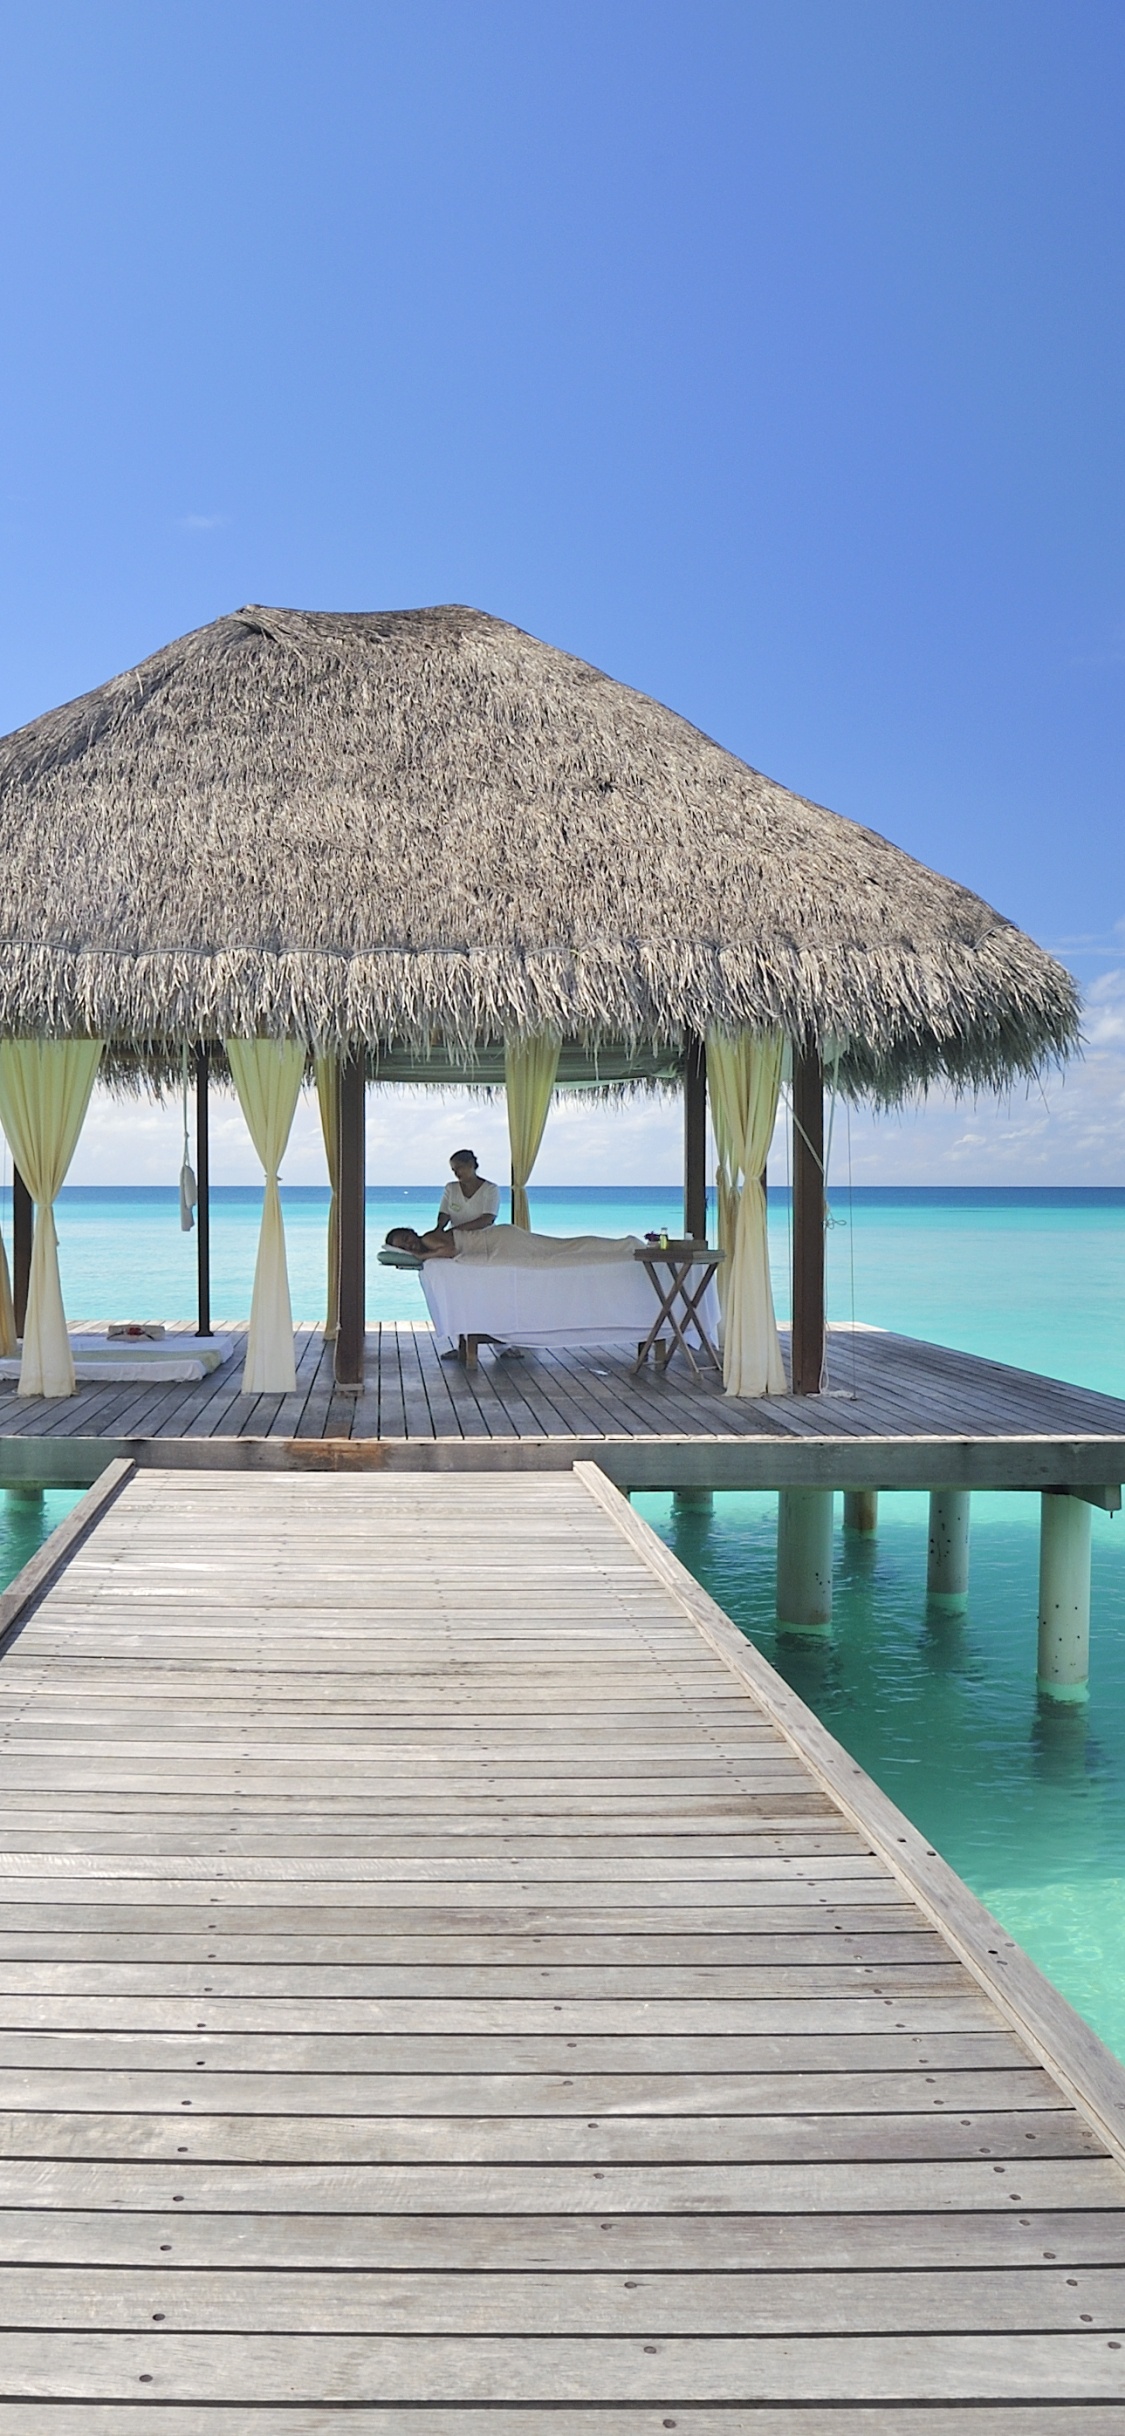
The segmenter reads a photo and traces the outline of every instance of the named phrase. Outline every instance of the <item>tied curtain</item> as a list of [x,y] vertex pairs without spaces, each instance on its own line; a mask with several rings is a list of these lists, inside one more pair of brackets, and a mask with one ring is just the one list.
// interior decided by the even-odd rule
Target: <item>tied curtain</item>
[[242,1393],[292,1394],[296,1385],[292,1317],[278,1174],[293,1122],[304,1073],[306,1048],[299,1041],[227,1040],[226,1047],[232,1078],[250,1135],[265,1172],[265,1195],[255,1271]]
[[505,1081],[511,1157],[512,1224],[529,1230],[531,1226],[526,1188],[542,1139],[558,1067],[561,1043],[557,1036],[543,1035],[525,1040],[510,1040],[505,1042]]
[[334,1339],[338,1332],[339,1297],[339,1258],[340,1248],[338,1194],[339,1182],[339,1060],[335,1057],[316,1059],[315,1076],[320,1120],[330,1186],[327,1238],[327,1302],[324,1335],[327,1340]]
[[102,1055],[102,1042],[91,1040],[60,1041],[10,1040],[0,1042],[0,1122],[36,1207],[28,1300],[18,1392],[22,1396],[67,1396],[75,1393],[75,1377],[62,1298],[53,1207],[73,1157]]
[[785,1045],[781,1033],[740,1033],[733,1039],[711,1031],[707,1037],[708,1085],[718,1158],[719,1241],[727,1257],[719,1272],[723,1315],[723,1375],[725,1392],[734,1397],[785,1393],[786,1383],[775,1319],[768,1261],[765,1196],[760,1183],[774,1129]]

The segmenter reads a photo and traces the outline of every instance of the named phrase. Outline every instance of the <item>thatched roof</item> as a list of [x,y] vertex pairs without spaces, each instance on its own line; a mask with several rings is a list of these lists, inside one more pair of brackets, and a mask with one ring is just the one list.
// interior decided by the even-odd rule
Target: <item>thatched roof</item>
[[793,1036],[844,1039],[843,1080],[891,1092],[939,1074],[992,1083],[1066,1053],[1076,1037],[1075,988],[1063,969],[987,905],[883,839],[765,779],[668,709],[500,621],[463,607],[358,615],[247,608],[176,641],[128,673],[19,730],[0,747],[0,1033],[95,1033],[142,1060],[182,1040],[261,1032],[300,1034],[312,1045],[441,1043],[459,1057],[507,1035],[551,1028],[584,1043],[678,1045],[686,1029],[780,1025]]

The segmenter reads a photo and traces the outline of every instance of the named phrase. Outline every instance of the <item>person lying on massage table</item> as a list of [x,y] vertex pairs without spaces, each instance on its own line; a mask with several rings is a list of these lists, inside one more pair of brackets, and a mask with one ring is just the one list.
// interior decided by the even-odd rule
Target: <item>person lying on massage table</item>
[[540,1234],[512,1226],[495,1224],[479,1231],[433,1229],[421,1232],[405,1226],[392,1228],[385,1237],[388,1248],[409,1253],[418,1259],[458,1259],[468,1263],[520,1267],[569,1267],[631,1260],[635,1252],[644,1248],[640,1237],[604,1238],[590,1235],[566,1238]]

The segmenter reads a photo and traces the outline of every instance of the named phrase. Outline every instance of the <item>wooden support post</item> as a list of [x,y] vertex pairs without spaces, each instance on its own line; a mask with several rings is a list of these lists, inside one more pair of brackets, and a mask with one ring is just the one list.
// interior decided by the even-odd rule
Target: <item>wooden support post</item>
[[971,1493],[962,1489],[943,1489],[930,1492],[927,1580],[927,1595],[931,1602],[951,1610],[964,1610],[968,1600]]
[[787,1628],[811,1632],[828,1630],[832,1615],[833,1497],[830,1489],[784,1489],[778,1495],[777,1592],[777,1620]]
[[198,1303],[197,1332],[201,1338],[212,1334],[211,1315],[209,1165],[209,1121],[208,1092],[210,1056],[208,1048],[201,1043],[195,1050],[196,1107],[196,1157],[197,1299]]
[[823,1071],[818,1049],[794,1047],[793,1071],[793,1273],[792,1288],[791,1387],[793,1395],[816,1395],[821,1391],[825,1346],[825,1205],[823,1163]]
[[706,1163],[707,1085],[705,1042],[698,1035],[690,1034],[686,1036],[683,1078],[684,1104],[684,1236],[688,1240],[705,1241],[707,1237],[707,1186]]
[[871,1537],[876,1533],[878,1516],[878,1491],[873,1489],[845,1490],[844,1499],[844,1528],[847,1533]]
[[13,1162],[13,1271],[12,1284],[16,1338],[23,1338],[29,1289],[34,1227],[34,1207],[30,1192],[19,1170]]
[[360,1391],[364,1382],[365,1307],[365,1060],[363,1050],[349,1053],[341,1062],[339,1085],[339,1309],[334,1361],[335,1379],[339,1386]]
[[1083,1498],[1049,1490],[1042,1495],[1038,1627],[1038,1689],[1045,1698],[1066,1703],[1083,1702],[1088,1696],[1090,1601],[1091,1508]]
[[673,1492],[673,1518],[682,1520],[686,1517],[696,1518],[704,1514],[709,1516],[713,1512],[714,1492],[710,1487],[692,1487],[677,1487]]

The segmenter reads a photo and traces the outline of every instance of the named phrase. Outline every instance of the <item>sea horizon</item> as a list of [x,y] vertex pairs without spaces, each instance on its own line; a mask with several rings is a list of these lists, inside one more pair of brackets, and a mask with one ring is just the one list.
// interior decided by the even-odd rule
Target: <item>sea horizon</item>
[[[921,1199],[953,1206],[984,1206],[1023,1203],[1050,1207],[1087,1204],[1125,1207],[1125,1185],[928,1185],[887,1184],[850,1186],[831,1182],[827,1188],[829,1204],[908,1205]],[[683,1193],[682,1179],[650,1180],[635,1184],[605,1184],[569,1185],[531,1182],[529,1200],[574,1201],[589,1199],[624,1202],[645,1195],[667,1197]],[[57,1198],[62,1202],[79,1198],[120,1196],[179,1204],[179,1185],[125,1182],[64,1184]],[[393,1185],[368,1180],[364,1194],[367,1201],[442,1192],[446,1177]],[[288,1184],[281,1182],[282,1199],[328,1202],[329,1184]],[[211,1198],[262,1198],[263,1183],[213,1184],[209,1188]],[[791,1186],[771,1180],[767,1188],[770,1201],[791,1201]],[[11,1207],[11,1184],[0,1184],[0,1206]],[[714,1203],[714,1189],[709,1187],[709,1205]]]

